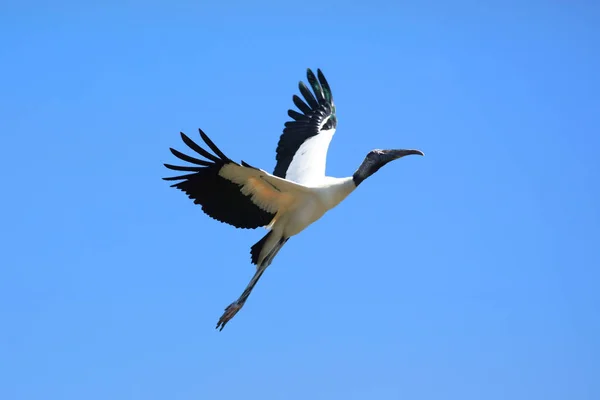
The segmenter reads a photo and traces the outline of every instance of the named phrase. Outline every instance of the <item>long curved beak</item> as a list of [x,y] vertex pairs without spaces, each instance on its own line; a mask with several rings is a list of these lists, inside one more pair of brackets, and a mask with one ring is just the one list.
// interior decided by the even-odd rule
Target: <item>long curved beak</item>
[[386,150],[383,152],[387,155],[386,156],[390,158],[390,160],[394,160],[408,155],[417,155],[424,156],[424,153],[422,151],[414,149],[396,149],[394,150]]

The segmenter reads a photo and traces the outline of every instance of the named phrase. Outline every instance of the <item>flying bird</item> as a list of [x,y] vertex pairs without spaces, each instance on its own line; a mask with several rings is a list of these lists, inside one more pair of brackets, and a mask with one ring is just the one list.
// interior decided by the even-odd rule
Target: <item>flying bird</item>
[[179,181],[170,186],[182,191],[210,217],[238,228],[249,229],[265,227],[268,233],[252,246],[250,252],[252,264],[256,265],[256,272],[239,298],[227,307],[215,327],[221,331],[244,305],[255,285],[281,249],[291,237],[298,234],[336,206],[358,187],[362,182],[388,163],[408,155],[424,155],[421,150],[407,149],[371,150],[356,171],[350,177],[338,178],[325,176],[327,151],[337,126],[336,110],[330,86],[319,68],[316,75],[308,68],[307,78],[312,91],[300,80],[299,90],[304,100],[294,94],[292,100],[298,110],[288,110],[289,120],[285,124],[276,149],[276,165],[272,174],[242,161],[238,163],[226,156],[200,128],[199,133],[206,147],[199,145],[181,131],[182,141],[201,158],[192,157],[170,148],[171,153],[178,158],[191,164],[184,166],[164,164],[170,170],[189,172],[183,175],[163,178],[168,181]]

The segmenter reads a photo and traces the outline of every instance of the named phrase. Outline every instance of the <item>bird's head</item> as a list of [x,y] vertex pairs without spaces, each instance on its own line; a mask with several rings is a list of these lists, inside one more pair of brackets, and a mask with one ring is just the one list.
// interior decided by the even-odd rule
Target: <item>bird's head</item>
[[383,150],[377,149],[369,152],[360,166],[354,174],[353,179],[356,185],[357,186],[368,177],[372,175],[385,165],[390,162],[408,155],[424,155],[423,151],[411,149],[399,149]]

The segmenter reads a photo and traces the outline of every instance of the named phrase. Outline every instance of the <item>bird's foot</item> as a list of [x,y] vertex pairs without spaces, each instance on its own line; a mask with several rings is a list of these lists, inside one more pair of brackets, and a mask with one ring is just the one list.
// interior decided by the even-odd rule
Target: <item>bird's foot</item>
[[240,301],[235,301],[226,308],[225,311],[219,320],[217,324],[216,329],[222,330],[225,326],[236,314],[243,306],[243,303],[238,302]]

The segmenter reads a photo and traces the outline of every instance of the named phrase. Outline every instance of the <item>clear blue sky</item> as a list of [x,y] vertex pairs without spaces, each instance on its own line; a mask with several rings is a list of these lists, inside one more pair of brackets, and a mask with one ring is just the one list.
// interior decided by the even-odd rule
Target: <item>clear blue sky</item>
[[[364,2],[359,7],[346,0],[315,2],[140,2],[87,6],[77,3],[5,2],[0,8],[0,116],[2,185],[0,275],[0,398],[8,400],[233,399],[442,399],[583,400],[600,399],[600,5],[591,1]],[[248,250],[265,232],[236,230],[212,220],[161,178],[170,174],[161,163],[174,161],[167,148],[182,148],[179,130],[196,137],[200,126],[231,156],[272,171],[277,141],[306,68],[322,68],[333,88],[339,122],[328,158],[328,175],[349,176],[372,148],[419,147],[427,156],[406,158],[385,167],[329,214],[287,244],[258,285],[245,307],[220,333],[213,329],[225,306],[238,297],[254,271]]]

